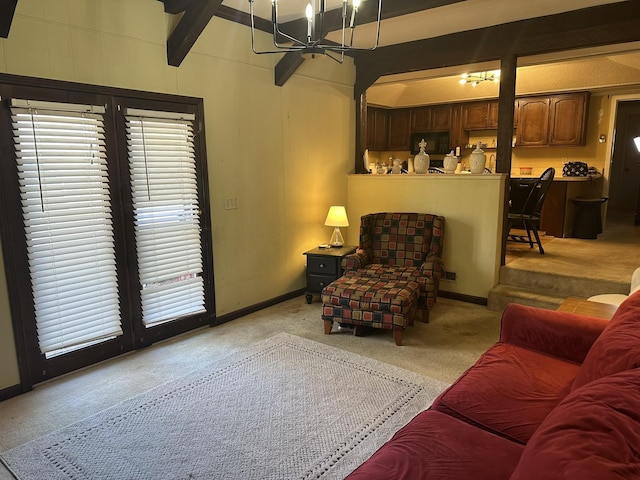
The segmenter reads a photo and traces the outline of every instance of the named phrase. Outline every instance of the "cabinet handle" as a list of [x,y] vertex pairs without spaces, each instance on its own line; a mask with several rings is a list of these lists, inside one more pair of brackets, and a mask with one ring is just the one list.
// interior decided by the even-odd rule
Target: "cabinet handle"
[[320,269],[321,268],[325,268],[325,264],[324,263],[320,263],[322,264],[319,264]]
[[322,287],[324,287],[325,286],[325,282],[321,282],[318,284]]

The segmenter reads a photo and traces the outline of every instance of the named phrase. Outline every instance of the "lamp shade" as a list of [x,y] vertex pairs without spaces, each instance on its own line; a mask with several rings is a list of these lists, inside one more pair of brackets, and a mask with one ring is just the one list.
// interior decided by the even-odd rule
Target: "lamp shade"
[[345,208],[344,206],[331,206],[327,215],[325,222],[325,226],[342,227],[348,227],[349,224]]

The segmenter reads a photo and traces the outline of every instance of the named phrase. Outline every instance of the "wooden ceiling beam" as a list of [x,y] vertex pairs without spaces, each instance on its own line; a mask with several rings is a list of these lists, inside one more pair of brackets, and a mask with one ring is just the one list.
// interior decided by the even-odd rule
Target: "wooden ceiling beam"
[[8,38],[9,33],[18,0],[0,0],[0,37],[4,38]]
[[189,3],[177,26],[171,34],[167,42],[168,65],[179,66],[213,16],[215,15],[221,5],[222,0],[197,0]]
[[177,14],[186,11],[190,7],[194,0],[160,0],[164,5],[164,12],[172,14]]
[[640,41],[640,0],[628,0],[623,2],[593,7],[565,13],[514,22],[496,26],[379,48],[372,52],[359,52],[354,55],[357,69],[356,76],[355,95],[356,99],[381,76],[401,73],[497,60],[506,55],[524,56],[621,43]]

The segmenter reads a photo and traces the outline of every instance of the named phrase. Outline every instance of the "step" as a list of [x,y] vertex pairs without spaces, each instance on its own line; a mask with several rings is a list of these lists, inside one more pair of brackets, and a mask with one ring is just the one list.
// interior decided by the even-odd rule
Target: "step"
[[598,276],[596,271],[592,277],[580,276],[573,276],[569,273],[559,273],[544,271],[526,270],[506,265],[500,268],[500,284],[532,291],[537,293],[563,297],[574,296],[585,298],[595,295],[609,293],[629,294],[630,281],[607,279]]
[[529,306],[554,310],[558,308],[565,299],[567,295],[558,295],[546,292],[527,289],[509,285],[499,284],[492,289],[488,295],[488,303],[487,308],[492,311],[502,312],[509,303],[516,303]]

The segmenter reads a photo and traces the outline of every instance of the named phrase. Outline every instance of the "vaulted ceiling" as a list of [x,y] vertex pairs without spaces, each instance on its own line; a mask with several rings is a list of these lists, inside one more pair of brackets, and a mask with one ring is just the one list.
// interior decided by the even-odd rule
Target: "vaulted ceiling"
[[[476,62],[499,59],[505,55],[530,55],[567,49],[640,41],[640,0],[495,0],[382,0],[382,22],[379,48],[374,51],[354,54],[357,70],[356,93],[360,93],[382,76]],[[249,0],[157,0],[163,3],[164,11],[175,16],[175,27],[167,40],[167,60],[170,65],[179,66],[210,21],[215,16],[250,26]],[[306,31],[307,22],[302,14],[308,0],[280,0],[278,4],[285,22],[280,29],[294,35]],[[291,52],[284,55],[275,67],[274,77],[276,85],[283,85],[305,60],[299,53]],[[364,0],[358,14],[358,29],[366,34],[375,25],[377,1]],[[18,0],[0,0],[0,38],[8,36]],[[272,33],[270,0],[254,0],[257,29]],[[329,9],[339,9],[342,0],[326,0]],[[328,30],[340,28],[337,23]]]

